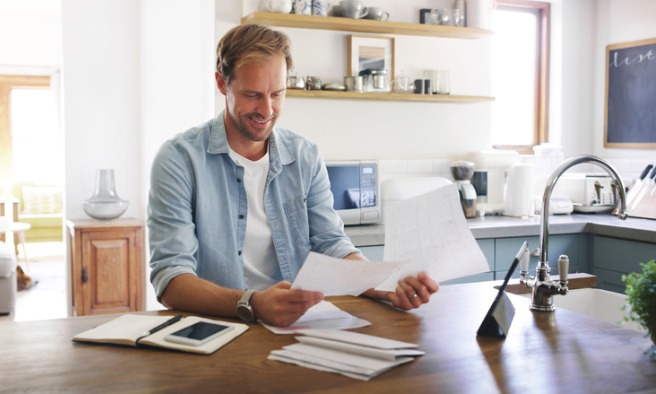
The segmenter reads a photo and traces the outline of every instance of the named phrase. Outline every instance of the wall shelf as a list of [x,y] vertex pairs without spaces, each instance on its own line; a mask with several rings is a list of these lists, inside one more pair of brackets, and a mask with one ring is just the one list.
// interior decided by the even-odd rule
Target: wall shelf
[[424,95],[408,93],[382,93],[364,92],[342,91],[314,90],[305,90],[289,89],[285,92],[287,97],[315,98],[332,99],[339,99],[392,101],[434,102],[449,103],[477,103],[494,101],[494,97],[482,96],[444,95]]
[[488,30],[475,28],[421,24],[346,18],[340,17],[327,17],[286,14],[270,12],[255,12],[241,18],[241,24],[254,23],[273,26],[354,32],[366,33],[388,34],[467,39],[477,39],[493,34]]

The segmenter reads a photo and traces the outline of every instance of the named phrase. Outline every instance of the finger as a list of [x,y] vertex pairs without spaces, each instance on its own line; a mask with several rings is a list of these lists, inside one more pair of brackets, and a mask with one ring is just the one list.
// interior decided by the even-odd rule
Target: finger
[[414,298],[417,293],[416,287],[418,287],[418,282],[417,280],[417,285],[413,285],[410,280],[407,280],[412,277],[407,277],[403,279],[398,281],[398,284],[397,291],[400,287],[405,294],[408,298],[408,299],[413,298]]
[[435,293],[439,291],[439,283],[433,279],[426,273],[422,272],[423,273],[418,274],[417,278],[427,289],[431,294]]
[[[409,295],[403,287],[398,286],[396,290],[396,295],[398,300],[397,304],[393,304],[395,306],[405,310],[413,309],[414,307],[410,297],[415,293]],[[412,297],[415,298],[417,297]]]

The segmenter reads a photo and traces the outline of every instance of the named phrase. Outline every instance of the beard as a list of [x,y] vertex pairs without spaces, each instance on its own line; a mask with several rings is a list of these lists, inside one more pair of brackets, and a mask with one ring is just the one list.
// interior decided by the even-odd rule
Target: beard
[[248,122],[253,121],[264,121],[268,119],[254,111],[238,118],[233,114],[229,112],[229,116],[234,126],[241,135],[252,141],[259,142],[266,141],[269,137],[275,124],[277,117],[275,113],[267,120],[272,123],[265,129],[251,130],[248,125]]

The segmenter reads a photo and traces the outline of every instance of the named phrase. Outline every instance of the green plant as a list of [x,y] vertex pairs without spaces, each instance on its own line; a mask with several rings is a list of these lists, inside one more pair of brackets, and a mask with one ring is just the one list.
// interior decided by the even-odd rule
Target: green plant
[[625,311],[628,311],[628,315],[625,319],[639,324],[646,329],[654,345],[648,350],[651,360],[656,362],[656,260],[652,260],[646,263],[640,263],[642,269],[642,273],[634,272],[627,275],[623,275],[622,279],[626,286],[627,302],[629,304],[624,306]]

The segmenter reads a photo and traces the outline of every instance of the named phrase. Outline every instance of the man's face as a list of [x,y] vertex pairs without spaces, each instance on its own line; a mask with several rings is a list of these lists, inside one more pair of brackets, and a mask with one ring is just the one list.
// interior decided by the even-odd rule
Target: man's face
[[283,106],[286,89],[286,80],[287,72],[285,58],[281,55],[276,55],[263,62],[255,62],[247,63],[236,70],[228,86],[217,72],[217,84],[219,89],[226,97],[226,112],[228,116],[226,120],[226,127],[229,137],[242,141],[263,142],[267,140]]

